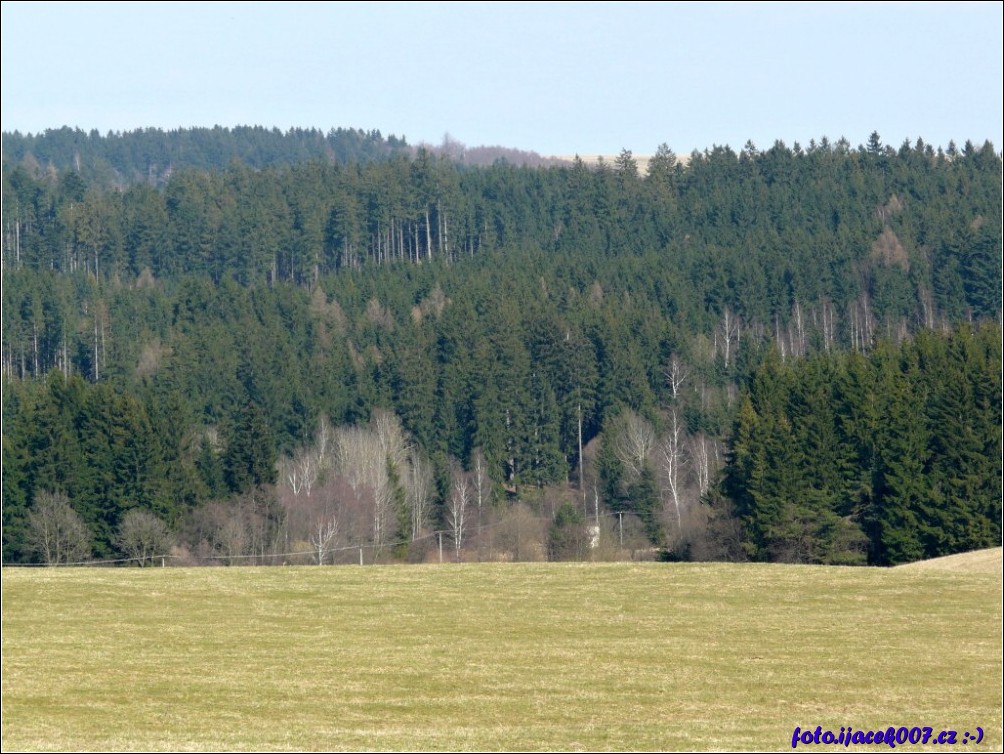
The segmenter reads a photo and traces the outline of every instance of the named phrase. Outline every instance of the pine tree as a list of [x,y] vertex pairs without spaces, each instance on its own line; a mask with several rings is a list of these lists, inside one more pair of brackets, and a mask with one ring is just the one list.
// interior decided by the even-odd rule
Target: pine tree
[[224,476],[228,488],[232,493],[239,494],[258,486],[274,484],[277,477],[277,453],[271,429],[263,412],[253,401],[245,405],[232,422],[228,436],[226,449],[223,460]]
[[937,506],[933,504],[930,481],[925,472],[928,456],[928,433],[923,412],[918,410],[924,399],[913,391],[909,382],[889,356],[880,353],[878,390],[884,425],[879,437],[875,494],[871,509],[865,513],[865,526],[870,536],[872,549],[871,560],[879,564],[891,565],[921,559],[938,550],[937,540],[942,536]]

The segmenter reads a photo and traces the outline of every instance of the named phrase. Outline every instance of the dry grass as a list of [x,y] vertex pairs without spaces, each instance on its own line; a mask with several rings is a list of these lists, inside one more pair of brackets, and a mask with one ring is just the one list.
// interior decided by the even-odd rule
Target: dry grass
[[3,570],[3,749],[468,750],[790,750],[793,728],[916,726],[986,731],[978,750],[1001,749],[1001,574],[983,572],[748,565],[613,563],[291,568]]
[[[572,154],[557,156],[553,158],[570,163],[574,162],[577,155],[585,165],[592,167],[596,167],[599,163],[601,159],[609,168],[614,168],[616,160],[620,154],[607,154],[603,155],[595,154]],[[643,176],[647,174],[649,164],[654,155],[644,154],[632,154],[633,159],[637,162],[639,174]],[[685,166],[690,162],[690,154],[676,154],[676,158],[677,162]]]
[[899,569],[920,570],[943,570],[964,571],[970,573],[995,574],[1000,576],[1004,567],[1004,559],[1002,559],[1002,547],[997,547],[912,563],[898,567]]
[[[571,163],[574,162],[577,155],[585,165],[592,167],[596,167],[599,163],[601,159],[608,167],[613,168],[618,157],[618,154],[606,155],[589,155],[585,154],[575,155],[562,155],[555,158]],[[652,157],[651,155],[635,155],[631,155],[637,164],[640,176],[647,173],[648,165]],[[686,163],[678,154],[677,160]]]

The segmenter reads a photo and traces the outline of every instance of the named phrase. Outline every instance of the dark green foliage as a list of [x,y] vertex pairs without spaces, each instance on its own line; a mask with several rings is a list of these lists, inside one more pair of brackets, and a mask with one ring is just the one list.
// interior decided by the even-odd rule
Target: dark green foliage
[[152,128],[102,135],[65,127],[36,134],[4,133],[4,166],[26,162],[50,166],[62,172],[82,165],[90,177],[106,183],[162,182],[176,169],[222,170],[236,160],[255,169],[320,160],[329,160],[345,163],[388,159],[391,155],[409,152],[406,142],[391,135],[385,139],[378,130],[365,132],[359,129],[332,129],[327,135],[315,129],[291,129],[287,131],[243,126],[230,129],[217,126],[213,128],[193,128],[168,131]]
[[229,492],[239,494],[256,487],[274,484],[277,477],[276,465],[277,457],[274,438],[265,413],[251,400],[242,409],[231,422],[226,441],[226,448],[223,458],[224,477]]
[[548,539],[548,557],[550,561],[583,560],[588,557],[590,544],[589,534],[582,511],[567,501],[559,507],[550,529]]
[[867,360],[852,354],[831,355],[785,365],[771,357],[755,370],[750,394],[741,405],[735,427],[724,486],[745,526],[745,545],[750,556],[759,559],[847,563],[861,562],[866,552],[871,563],[889,565],[991,546],[1000,541],[1000,423],[1000,328],[988,325],[975,331],[965,327],[946,337],[928,332],[899,347],[883,342]]
[[218,499],[226,496],[227,488],[223,459],[207,437],[203,437],[199,445],[199,453],[195,463],[196,468],[207,499]]
[[[490,475],[513,498],[532,487],[577,481],[580,418],[584,446],[602,434],[597,461],[603,506],[637,514],[653,542],[661,542],[662,481],[656,468],[627,472],[608,441],[613,419],[629,409],[653,422],[672,404],[689,433],[721,438],[736,427],[725,487],[731,500],[713,510],[727,556],[737,556],[730,516],[739,515],[747,557],[825,562],[895,562],[995,541],[1000,529],[1000,356],[983,327],[945,340],[924,330],[1000,317],[1000,160],[990,147],[945,156],[919,147],[890,150],[877,138],[859,150],[825,140],[803,149],[714,148],[683,163],[664,145],[641,177],[629,152],[595,170],[582,163],[531,170],[506,163],[471,169],[374,133],[205,129],[102,136],[64,129],[33,137],[5,137],[3,188],[4,559],[25,560],[24,526],[38,491],[64,494],[93,530],[97,555],[112,554],[117,523],[132,508],[148,509],[173,526],[201,504],[275,481],[275,458],[307,443],[322,414],[335,425],[366,423],[375,409],[391,410],[444,476],[451,456],[465,466],[480,447]],[[664,370],[677,357],[689,376],[674,398]],[[870,350],[883,336],[898,344],[915,335],[914,347]]]
[[[107,190],[99,175],[64,171],[55,182],[18,164],[18,137],[5,140],[5,269],[89,270],[96,276],[132,280],[147,270],[157,278],[188,273],[252,282],[285,280],[314,286],[326,272],[407,261],[458,260],[494,250],[559,252],[551,260],[573,259],[574,274],[611,256],[638,255],[647,260],[652,284],[673,295],[673,306],[690,317],[703,315],[693,304],[703,301],[715,317],[727,306],[746,320],[787,319],[795,300],[807,307],[826,295],[840,311],[867,291],[879,317],[912,318],[917,287],[933,292],[946,313],[965,305],[977,316],[992,316],[999,302],[1000,244],[999,159],[987,148],[953,159],[912,152],[867,158],[826,145],[795,153],[780,144],[765,152],[747,150],[738,156],[726,147],[695,155],[684,168],[666,148],[653,160],[647,180],[635,175],[628,155],[616,169],[589,170],[582,164],[544,169],[517,168],[503,163],[480,169],[465,168],[421,150],[413,162],[403,157],[355,164],[279,160],[183,167],[176,159],[161,192],[137,182],[124,192]],[[97,149],[105,142],[85,137],[86,144]],[[594,280],[577,280],[580,292]],[[930,248],[939,263],[927,265]]]
[[664,538],[664,530],[659,514],[661,503],[658,484],[653,469],[647,463],[643,468],[639,477],[627,490],[627,495],[630,510],[637,515],[643,524],[647,535],[652,542],[661,545]]
[[22,551],[23,505],[43,491],[62,493],[93,532],[95,554],[104,558],[116,552],[115,536],[122,515],[134,507],[162,514],[169,510],[162,447],[143,405],[131,396],[115,394],[106,384],[90,385],[77,376],[67,379],[55,371],[41,390],[27,399],[5,430],[5,448],[4,499],[12,501],[11,511],[5,510],[5,556]]
[[614,436],[615,430],[612,416],[602,432],[597,461],[597,469],[602,483],[603,497],[608,507],[615,512],[629,511],[630,508],[625,489],[628,483],[625,465],[618,456],[614,446]]

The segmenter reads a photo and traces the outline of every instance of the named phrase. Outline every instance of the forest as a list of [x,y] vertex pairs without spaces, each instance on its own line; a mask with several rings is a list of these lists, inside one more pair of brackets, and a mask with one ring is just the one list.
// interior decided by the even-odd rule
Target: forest
[[378,132],[217,129],[96,134],[64,129],[36,135],[3,134],[3,563],[58,563],[94,560],[175,564],[650,558],[890,565],[999,544],[1001,536],[1001,158],[991,145],[883,144],[878,133],[856,148],[843,139],[759,148],[717,146],[681,157],[661,144],[642,173],[629,150],[600,164],[466,164],[453,149],[415,148]]

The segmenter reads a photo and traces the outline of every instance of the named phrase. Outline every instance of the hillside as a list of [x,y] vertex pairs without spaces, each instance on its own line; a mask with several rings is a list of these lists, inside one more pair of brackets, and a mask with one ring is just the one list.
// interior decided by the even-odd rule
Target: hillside
[[[616,521],[619,549],[679,559],[896,564],[1000,543],[1001,161],[990,144],[938,151],[920,141],[891,149],[875,134],[866,146],[823,140],[806,148],[715,148],[682,161],[663,144],[643,172],[627,151],[603,166],[466,166],[423,149],[346,162],[324,158],[250,165],[240,159],[161,171],[157,180],[118,184],[90,171],[86,157],[121,149],[127,138],[90,136],[77,164],[5,161],[3,175],[4,563],[148,557],[151,530],[160,555],[176,547],[183,562],[283,562],[283,553],[311,551],[324,563],[343,547],[362,547],[384,560],[421,561],[441,533],[456,559],[592,558],[590,526]],[[304,137],[252,130],[238,133],[193,130],[183,136],[240,152],[261,139],[285,149]],[[44,534],[53,519],[76,535],[50,548]],[[357,136],[376,148],[390,145],[376,133]]]

